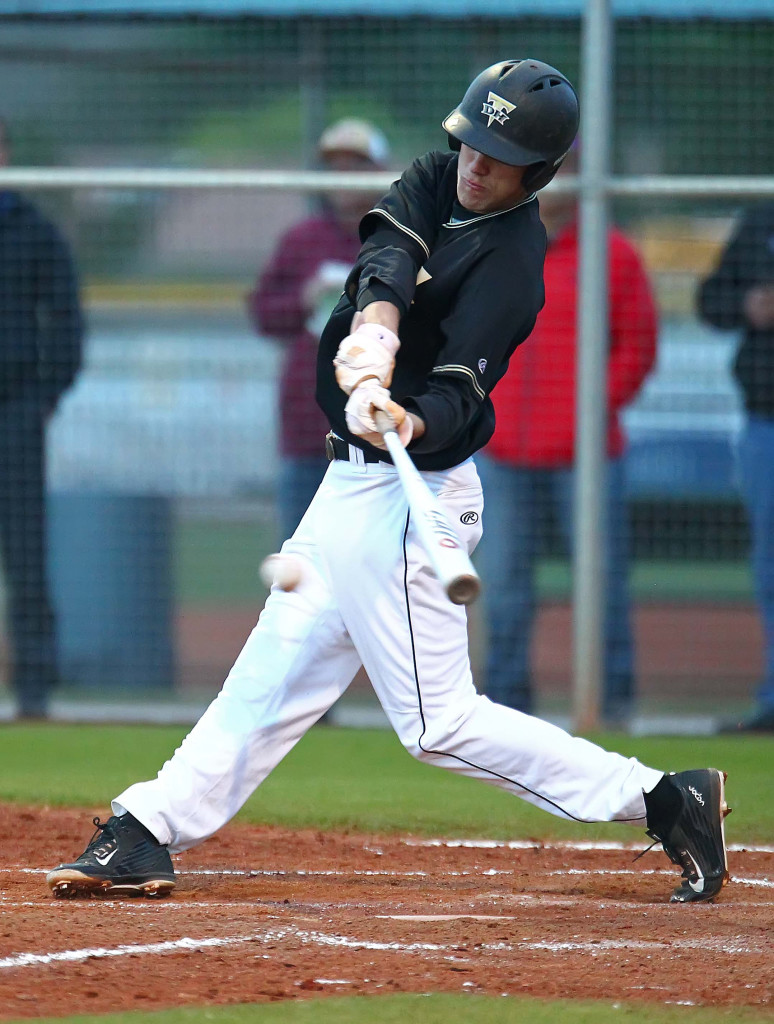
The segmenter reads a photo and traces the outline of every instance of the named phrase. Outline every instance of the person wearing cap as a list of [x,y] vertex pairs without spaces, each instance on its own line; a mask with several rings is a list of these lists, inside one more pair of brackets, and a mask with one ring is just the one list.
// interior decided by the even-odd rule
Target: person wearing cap
[[560,817],[577,821],[613,821],[646,828],[684,873],[671,899],[683,903],[713,900],[729,878],[723,833],[724,773],[714,769],[697,769],[668,775],[481,696],[472,683],[465,607],[450,600],[434,570],[375,414],[383,412],[452,525],[442,540],[471,552],[481,536],[482,491],[473,457],[495,428],[490,396],[516,347],[528,338],[543,301],[545,237],[534,192],[550,181],[577,133],[579,114],[576,94],[564,75],[543,62],[528,59],[499,62],[477,76],[459,106],[443,121],[453,152],[433,151],[417,158],[360,223],[363,245],[319,340],[316,394],[331,426],[326,445],[331,465],[297,529],[280,552],[297,570],[292,587],[277,582],[219,694],[156,778],[132,785],[112,801],[112,813],[77,860],[49,871],[47,883],[58,897],[115,891],[151,896],[169,893],[177,884],[170,854],[201,842],[224,825],[363,667],[403,747],[418,760],[493,785]]
[[[530,654],[536,608],[535,571],[545,524],[553,517],[568,551],[572,539],[577,373],[577,288],[579,257],[576,196],[548,189],[540,195],[540,214],[549,238],[544,269],[546,300],[528,344],[517,350],[493,396],[497,424],[492,438],[477,460],[486,500],[487,529],[479,550],[479,567],[484,583],[488,638],[484,687],[489,698],[530,714],[534,712]],[[635,397],[653,365],[656,353],[657,321],[655,301],[643,262],[632,242],[615,226],[608,231],[609,299],[607,416],[605,610],[602,718],[608,727],[627,728],[635,703],[634,645],[630,620],[628,523],[624,484],[624,436],[620,420],[621,411]],[[579,153],[576,145],[565,159],[556,177],[578,172]]]
[[[328,315],[343,290],[346,277],[359,249],[358,224],[379,195],[353,191],[322,193],[318,201],[318,211],[291,228],[279,239],[274,252],[246,300],[250,319],[257,333],[272,337],[284,347],[279,389],[280,464],[277,497],[280,540],[292,536],[321,481],[328,466],[322,442],[329,426],[314,398],[318,339]],[[385,169],[390,159],[390,148],[385,135],[369,122],[348,117],[331,124],[320,136],[317,149],[319,168],[329,171],[364,171]]]

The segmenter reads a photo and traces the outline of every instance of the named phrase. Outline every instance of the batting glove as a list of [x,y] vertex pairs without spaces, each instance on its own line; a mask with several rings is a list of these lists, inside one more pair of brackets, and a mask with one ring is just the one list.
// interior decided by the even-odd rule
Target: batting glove
[[413,422],[402,406],[392,400],[388,391],[372,380],[367,380],[353,391],[345,407],[346,423],[350,432],[364,439],[377,448],[386,449],[382,433],[377,426],[374,419],[374,411],[380,410],[388,414],[395,426],[398,437],[405,448],[413,437]]
[[373,378],[379,384],[387,388],[391,382],[394,366],[394,357],[400,345],[399,337],[386,327],[371,323],[364,323],[340,343],[334,362],[336,380],[342,390],[349,395],[365,380]]

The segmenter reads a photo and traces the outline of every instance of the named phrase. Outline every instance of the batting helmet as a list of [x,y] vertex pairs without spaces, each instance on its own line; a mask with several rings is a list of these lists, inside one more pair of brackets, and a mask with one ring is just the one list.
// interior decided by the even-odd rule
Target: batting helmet
[[462,144],[508,165],[529,167],[522,184],[531,192],[545,186],[553,177],[576,136],[579,122],[579,108],[576,93],[568,80],[551,65],[530,58],[499,62],[487,68],[472,81],[460,104],[442,121],[452,148],[458,150]]

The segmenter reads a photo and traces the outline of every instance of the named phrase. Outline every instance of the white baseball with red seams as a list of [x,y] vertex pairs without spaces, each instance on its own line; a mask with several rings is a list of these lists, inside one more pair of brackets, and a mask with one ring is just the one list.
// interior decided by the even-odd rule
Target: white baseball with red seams
[[[407,504],[392,464],[334,461],[294,536],[283,545],[281,554],[297,558],[303,566],[303,579],[292,593],[274,589],[221,691],[155,780],[133,785],[113,801],[114,812],[129,811],[175,852],[193,846],[223,826],[310,727],[331,707],[363,665],[392,725],[406,749],[418,759],[499,786],[556,815],[588,821],[620,820],[641,827],[646,823],[643,792],[652,790],[663,774],[569,734],[551,724],[494,703],[475,691],[470,668],[464,608],[448,601],[408,520]],[[470,553],[480,537],[483,504],[480,483],[472,459],[451,469],[423,473]]]
[[271,587],[275,586],[284,591],[293,591],[300,583],[303,576],[303,566],[300,560],[290,555],[275,553],[267,556],[260,565],[259,575],[266,586]]

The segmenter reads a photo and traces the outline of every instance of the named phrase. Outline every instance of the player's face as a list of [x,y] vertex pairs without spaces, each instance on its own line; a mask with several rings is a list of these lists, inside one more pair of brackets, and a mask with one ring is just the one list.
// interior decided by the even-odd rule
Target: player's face
[[473,213],[487,213],[510,208],[526,196],[521,182],[526,168],[506,164],[484,155],[462,143],[458,165],[457,196],[462,206]]

